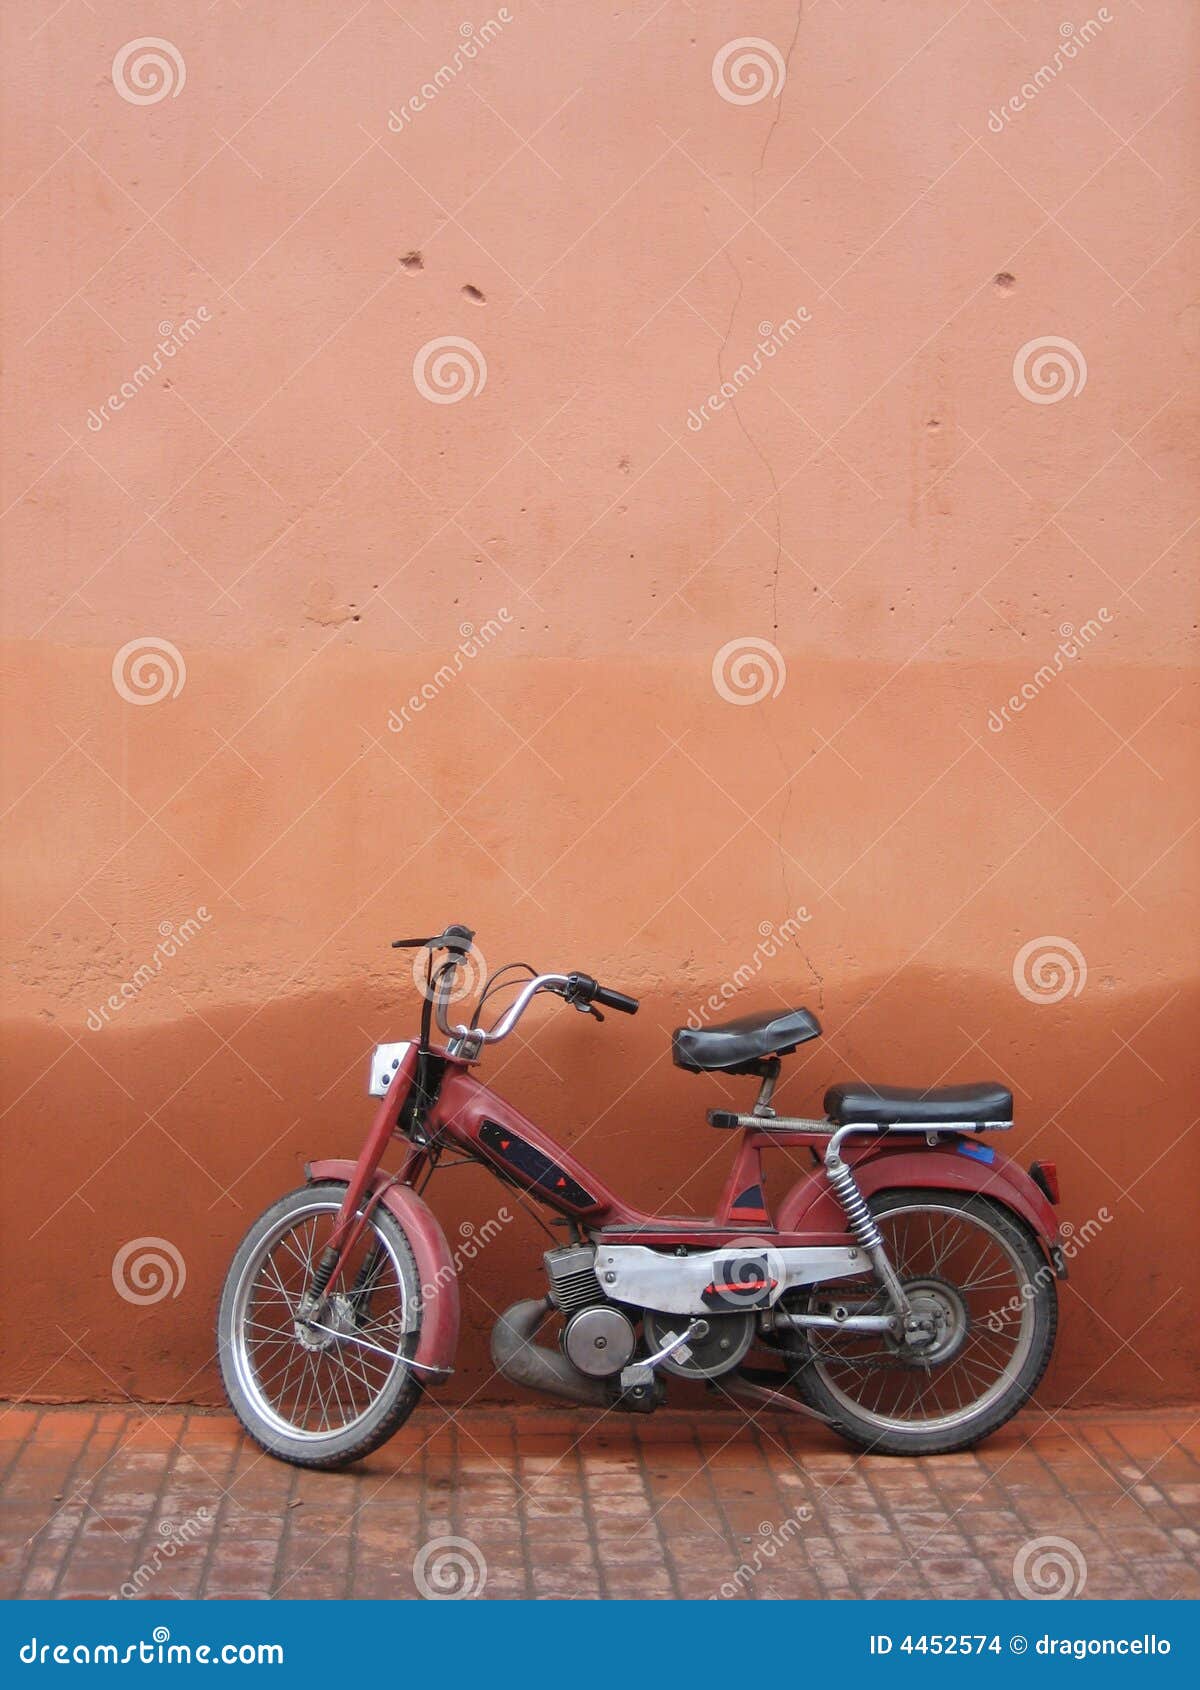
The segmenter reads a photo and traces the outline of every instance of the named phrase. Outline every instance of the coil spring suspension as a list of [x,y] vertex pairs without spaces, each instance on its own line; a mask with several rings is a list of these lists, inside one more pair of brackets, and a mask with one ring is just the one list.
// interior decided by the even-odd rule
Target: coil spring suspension
[[850,1229],[860,1246],[869,1252],[881,1249],[883,1242],[882,1236],[850,1168],[842,1159],[838,1158],[827,1164],[827,1174],[830,1184],[846,1215]]

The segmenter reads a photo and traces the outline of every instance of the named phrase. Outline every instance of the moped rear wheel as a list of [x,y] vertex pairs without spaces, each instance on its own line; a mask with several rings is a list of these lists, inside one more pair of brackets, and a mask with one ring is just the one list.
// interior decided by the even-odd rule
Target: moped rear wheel
[[305,1187],[284,1197],[256,1221],[239,1247],[226,1279],[218,1317],[218,1346],[223,1380],[232,1409],[249,1435],[270,1454],[305,1468],[336,1468],[360,1459],[385,1442],[409,1416],[421,1395],[417,1373],[405,1363],[415,1354],[419,1337],[421,1298],[416,1264],[402,1228],[382,1205],[376,1207],[335,1287],[312,1319],[302,1319],[301,1302],[332,1231],[346,1187],[328,1183]]
[[[884,1193],[870,1203],[891,1260],[918,1313],[934,1315],[937,1337],[921,1354],[883,1335],[808,1329],[791,1350],[794,1383],[801,1396],[845,1438],[871,1452],[902,1455],[948,1453],[970,1447],[1004,1423],[1028,1401],[1048,1365],[1057,1327],[1057,1296],[1054,1274],[1030,1230],[1011,1211],[985,1198],[935,1190],[908,1190]],[[841,1281],[808,1294],[805,1310],[816,1314],[840,1303],[859,1313],[888,1313],[887,1298],[876,1282]]]

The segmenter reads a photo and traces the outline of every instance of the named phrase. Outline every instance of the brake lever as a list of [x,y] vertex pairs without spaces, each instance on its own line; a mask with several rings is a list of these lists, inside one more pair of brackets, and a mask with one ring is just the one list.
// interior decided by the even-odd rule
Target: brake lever
[[591,1003],[576,997],[569,986],[552,988],[555,994],[561,996],[565,1002],[578,1012],[592,1015],[596,1019],[602,1023],[605,1018],[602,1013],[594,1007]]

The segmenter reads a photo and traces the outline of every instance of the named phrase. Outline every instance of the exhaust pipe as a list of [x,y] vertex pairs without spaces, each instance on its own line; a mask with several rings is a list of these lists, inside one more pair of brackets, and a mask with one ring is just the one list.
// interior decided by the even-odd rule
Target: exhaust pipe
[[534,1336],[552,1308],[549,1298],[522,1301],[513,1305],[498,1318],[491,1335],[491,1356],[497,1371],[510,1382],[589,1406],[605,1408],[612,1406],[611,1394],[601,1380],[589,1378],[578,1372],[560,1352],[533,1342]]

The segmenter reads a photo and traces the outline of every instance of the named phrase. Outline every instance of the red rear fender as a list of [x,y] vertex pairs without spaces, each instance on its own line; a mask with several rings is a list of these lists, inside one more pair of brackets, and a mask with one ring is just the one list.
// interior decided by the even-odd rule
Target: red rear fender
[[[964,1140],[959,1146],[917,1149],[894,1142],[851,1149],[847,1157],[865,1197],[891,1189],[914,1188],[946,1189],[985,1196],[1008,1207],[1028,1225],[1050,1258],[1058,1240],[1058,1221],[1053,1207],[1030,1175],[1009,1157],[976,1139]],[[828,1185],[823,1168],[818,1168],[791,1188],[780,1207],[777,1223],[780,1232],[806,1232],[844,1229],[845,1221],[840,1205]]]

